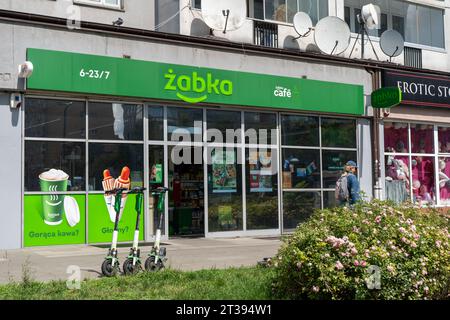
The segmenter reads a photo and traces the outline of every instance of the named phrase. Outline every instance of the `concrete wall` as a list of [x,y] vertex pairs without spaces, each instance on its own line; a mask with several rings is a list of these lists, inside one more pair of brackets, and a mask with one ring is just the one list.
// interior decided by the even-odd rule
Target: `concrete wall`
[[134,59],[173,63],[207,67],[230,70],[296,77],[306,76],[310,79],[364,85],[364,94],[369,95],[372,91],[370,75],[363,68],[347,67],[307,62],[291,59],[252,54],[244,51],[225,52],[221,50],[213,50],[190,46],[182,46],[174,44],[128,39],[78,31],[72,31],[64,29],[52,29],[36,26],[15,25],[8,23],[0,22],[0,43],[5,49],[0,50],[0,73],[4,70],[11,73],[11,79],[2,83],[1,87],[13,89],[17,87],[17,65],[26,60],[26,48],[37,48],[121,57],[125,54]]
[[22,200],[21,196],[22,184],[22,147],[21,134],[22,130],[20,109],[10,109],[9,104],[10,95],[0,92],[0,146],[1,150],[0,163],[0,175],[2,182],[2,187],[0,187],[0,202],[2,205],[0,212],[0,249],[8,249],[19,248],[21,245],[22,221]]
[[79,19],[82,21],[88,21],[109,24],[121,17],[124,21],[123,26],[151,30],[153,30],[155,23],[154,15],[155,11],[155,0],[123,0],[123,9],[115,9],[89,5],[83,4],[78,4],[76,0],[0,0],[0,9],[16,11],[72,19]]

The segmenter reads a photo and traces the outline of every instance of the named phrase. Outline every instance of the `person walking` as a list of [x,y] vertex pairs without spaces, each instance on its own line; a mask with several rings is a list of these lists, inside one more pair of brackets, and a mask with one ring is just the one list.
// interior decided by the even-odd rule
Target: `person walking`
[[344,172],[338,180],[336,184],[335,195],[336,200],[339,205],[344,205],[348,204],[352,205],[360,200],[360,185],[356,173],[358,167],[355,161],[350,160],[346,163],[344,168]]

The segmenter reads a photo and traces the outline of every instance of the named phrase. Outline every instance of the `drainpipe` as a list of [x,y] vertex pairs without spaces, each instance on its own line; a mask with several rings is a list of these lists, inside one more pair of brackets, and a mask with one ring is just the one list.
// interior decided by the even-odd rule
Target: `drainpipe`
[[[381,110],[377,108],[373,108],[372,133],[372,144],[373,166],[373,177],[372,181],[373,185],[373,197],[376,199],[381,199],[382,193],[382,188],[380,160],[380,150],[379,146],[380,138],[379,127],[381,115]],[[380,88],[380,72],[376,70],[366,69],[369,74],[371,74],[372,82],[372,92]]]

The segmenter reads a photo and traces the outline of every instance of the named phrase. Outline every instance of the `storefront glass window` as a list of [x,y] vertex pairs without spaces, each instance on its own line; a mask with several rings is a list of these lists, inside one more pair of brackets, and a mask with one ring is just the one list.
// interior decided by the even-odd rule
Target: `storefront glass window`
[[208,222],[209,232],[226,231],[234,231],[243,229],[242,189],[241,159],[238,158],[238,149],[234,148],[220,148],[208,148]]
[[103,191],[102,183],[104,170],[109,169],[112,176],[115,177],[119,177],[122,169],[125,166],[129,167],[131,172],[130,178],[131,182],[131,187],[139,186],[143,186],[143,144],[104,143],[89,143],[89,190]]
[[148,139],[151,140],[164,140],[164,122],[163,107],[154,106],[150,106],[148,109],[148,135],[149,135]]
[[283,155],[282,159],[283,163],[282,170],[283,174],[282,178],[283,184],[283,189],[303,189],[320,188],[320,150],[300,149],[284,148],[282,153]]
[[[227,111],[207,110],[207,121],[208,135],[208,142],[215,143],[241,143],[241,112]],[[220,137],[217,136],[219,132],[221,133]]]
[[27,98],[25,112],[25,133],[26,137],[55,138],[82,139],[85,138],[85,102],[79,101],[60,100]]
[[[148,160],[149,162],[150,178],[149,176],[150,190],[154,187],[164,186],[164,163],[165,165],[164,156],[164,146],[149,146],[149,156]],[[158,201],[150,193],[149,206],[150,210],[151,224],[150,229],[153,230],[154,235],[158,226],[159,220],[159,215],[155,214],[155,208],[157,204],[155,201]],[[163,219],[162,224],[162,234],[165,234],[165,219]],[[161,183],[157,180],[160,179]]]
[[414,156],[411,163],[412,170],[411,174],[412,178],[412,184],[413,200],[420,205],[433,205],[436,203],[435,194],[435,183],[434,158],[430,157]]
[[385,152],[396,153],[408,153],[409,148],[408,127],[408,123],[401,123],[385,122],[384,127],[384,138]]
[[[433,125],[416,123],[407,124],[395,123],[385,123],[385,144],[386,148],[385,155],[385,198],[400,203],[406,201],[411,201],[422,206],[430,206],[438,204],[445,205],[449,204],[447,191],[448,187],[447,183],[449,171],[445,154],[449,150],[450,140],[446,128],[438,128],[438,149],[439,153],[445,155],[440,158],[438,152],[435,150],[434,131],[437,128]],[[409,133],[411,144],[410,148],[404,146],[403,143],[407,138]],[[394,149],[394,145],[401,145],[401,148]],[[436,163],[438,163],[438,171],[436,172]]]
[[[269,113],[249,112],[245,112],[245,128],[246,132],[249,130],[255,130],[257,138],[257,142],[260,144],[277,144],[276,135],[272,136],[273,130],[276,130],[277,124],[276,118],[276,114]],[[251,137],[246,135],[246,143],[254,143],[249,141]]]
[[409,156],[405,155],[401,156],[388,155],[385,159],[385,170],[386,174],[385,183],[386,189],[385,191],[386,195],[386,199],[393,201],[396,203],[401,203],[410,200],[410,181]]
[[439,127],[438,132],[438,141],[439,153],[450,153],[450,127]]
[[90,102],[88,106],[89,108],[89,140],[143,140],[143,108],[141,105],[112,103],[102,103]]
[[439,184],[440,200],[442,205],[450,205],[450,158],[448,157],[440,157],[439,160],[439,175],[438,173]]
[[277,149],[261,150],[251,149],[246,149],[246,170],[247,174],[246,187],[246,201],[247,223],[247,229],[271,229],[278,228],[278,177],[277,172],[278,168],[277,161]]
[[434,153],[434,126],[425,124],[410,124],[411,130],[411,145],[412,153]]
[[56,191],[81,191],[85,190],[85,143],[79,142],[39,141],[25,141],[25,191],[53,191],[55,190],[46,190],[44,181],[54,180],[61,181],[61,185]]
[[322,118],[321,128],[322,132],[322,147],[333,147],[352,148],[356,148],[356,121],[349,119]]
[[169,236],[190,236],[195,235],[200,236],[204,234],[204,170],[202,154],[203,148],[199,147],[183,146],[169,146],[169,178]]
[[323,150],[322,153],[323,168],[322,166],[323,186],[325,188],[335,188],[336,182],[339,178],[343,172],[344,167],[346,162],[351,160],[357,162],[357,156],[356,151]]
[[338,206],[339,205],[336,199],[335,192],[336,191],[324,191],[323,194],[323,207],[326,208],[333,208]]
[[175,107],[168,107],[167,112],[168,140],[171,141],[186,141],[186,140],[202,142],[202,133],[203,109],[194,109]]
[[296,228],[299,223],[304,222],[310,217],[315,210],[321,208],[321,196],[319,191],[313,192],[283,192],[283,225],[284,229],[292,229]]
[[319,117],[312,117],[293,115],[282,115],[281,119],[282,125],[282,144],[292,146],[312,146],[319,147]]

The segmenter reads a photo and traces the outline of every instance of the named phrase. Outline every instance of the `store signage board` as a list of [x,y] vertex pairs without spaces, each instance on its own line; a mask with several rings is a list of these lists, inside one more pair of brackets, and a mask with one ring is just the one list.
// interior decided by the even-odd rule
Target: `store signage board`
[[175,101],[181,101],[191,104],[201,103],[264,107],[358,115],[364,114],[364,101],[363,86],[306,79],[197,67],[111,57],[35,49],[28,49],[26,58],[34,64],[34,72],[27,82],[27,89],[106,95]]
[[382,79],[383,87],[398,87],[402,92],[403,99],[402,104],[421,106],[437,107],[450,108],[450,77],[442,77],[426,75],[417,73],[413,73],[392,71],[384,71]]
[[394,107],[398,105],[402,102],[402,91],[397,87],[387,87],[376,90],[371,95],[372,108],[390,108]]

